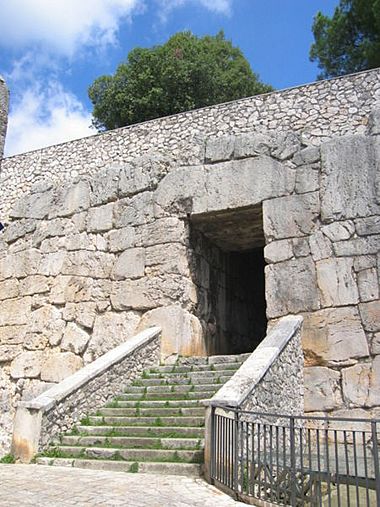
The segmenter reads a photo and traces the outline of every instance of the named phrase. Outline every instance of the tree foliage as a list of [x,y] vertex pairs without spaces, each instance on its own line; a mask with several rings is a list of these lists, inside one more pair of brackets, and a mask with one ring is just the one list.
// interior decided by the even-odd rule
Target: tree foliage
[[322,72],[318,77],[327,78],[368,69],[380,66],[380,0],[341,0],[331,19],[320,12],[315,16],[312,29],[315,40],[311,47],[310,56],[311,61],[318,61],[318,65]]
[[119,65],[114,75],[98,77],[89,88],[89,96],[93,104],[93,123],[99,130],[110,129],[176,113],[270,91],[271,87],[260,82],[257,75],[253,73],[248,62],[240,50],[225,39],[223,32],[219,32],[216,36],[197,37],[190,32],[179,32],[170,38],[165,44],[148,48],[135,48],[128,55],[127,61]]

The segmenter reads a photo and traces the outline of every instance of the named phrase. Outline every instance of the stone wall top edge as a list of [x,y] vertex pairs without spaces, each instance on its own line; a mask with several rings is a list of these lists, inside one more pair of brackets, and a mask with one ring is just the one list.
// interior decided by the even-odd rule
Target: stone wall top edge
[[83,137],[60,143],[53,144],[46,147],[33,150],[5,157],[3,160],[11,161],[18,158],[27,157],[34,155],[41,155],[45,152],[48,152],[59,147],[74,146],[78,143],[87,142],[85,141],[108,136],[116,136],[123,131],[133,130],[146,125],[164,122],[172,118],[179,118],[215,109],[228,107],[234,104],[239,104],[248,101],[259,101],[263,102],[267,97],[286,95],[290,92],[310,88],[316,88],[339,81],[350,81],[365,75],[376,74],[380,74],[380,68],[377,68],[368,70],[327,79],[313,81],[299,85],[285,88],[271,92],[252,96],[212,105],[201,108],[194,109],[174,114],[137,123],[103,132],[99,132],[89,136]]

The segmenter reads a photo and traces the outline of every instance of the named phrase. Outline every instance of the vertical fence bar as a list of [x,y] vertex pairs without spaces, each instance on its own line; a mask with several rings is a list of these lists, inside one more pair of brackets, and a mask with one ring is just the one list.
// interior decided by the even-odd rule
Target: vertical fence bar
[[211,466],[211,478],[214,479],[215,477],[215,449],[216,441],[215,420],[215,407],[211,405],[211,448],[210,452]]
[[380,507],[380,481],[379,458],[379,451],[377,439],[377,421],[371,421],[371,425],[372,441],[373,446],[374,468],[375,475],[376,493],[376,507]]
[[295,420],[293,416],[290,419],[290,447],[291,469],[291,505],[296,507],[296,460],[295,437]]
[[238,411],[235,410],[234,414],[233,437],[233,487],[236,492],[238,489],[238,458],[239,460],[238,451],[238,447],[237,443],[238,443],[239,421],[239,415]]

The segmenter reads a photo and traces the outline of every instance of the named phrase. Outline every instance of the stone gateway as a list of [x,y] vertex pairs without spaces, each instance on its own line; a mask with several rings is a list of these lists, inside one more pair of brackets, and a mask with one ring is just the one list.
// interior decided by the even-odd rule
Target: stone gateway
[[[305,360],[305,412],[347,416],[380,417],[380,309],[379,290],[380,234],[380,102],[380,70],[375,70],[156,120],[2,160],[0,176],[1,221],[7,225],[0,234],[0,452],[8,452],[17,402],[30,400],[147,327],[158,326],[162,329],[160,360],[171,365],[180,356],[203,356],[251,353],[281,317],[294,314],[303,316],[302,344]],[[0,143],[6,124],[6,95],[0,87]]]

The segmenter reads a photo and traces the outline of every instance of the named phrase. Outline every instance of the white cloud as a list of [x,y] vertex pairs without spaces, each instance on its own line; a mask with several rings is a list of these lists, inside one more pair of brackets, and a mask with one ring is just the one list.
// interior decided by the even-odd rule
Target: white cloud
[[107,44],[115,44],[117,31],[121,21],[130,19],[132,14],[144,8],[144,0],[0,0],[0,45],[21,49],[36,44],[62,55],[73,56],[80,47],[84,46],[101,47]]
[[36,83],[22,94],[13,107],[9,116],[5,150],[5,155],[8,156],[43,147],[94,134],[94,130],[90,128],[91,122],[91,115],[72,93],[64,90],[61,84],[56,81],[52,81],[48,83]]
[[228,16],[231,14],[233,0],[156,0],[160,7],[160,12],[159,14],[161,21],[166,22],[169,14],[175,9],[183,6],[187,4],[200,5],[212,12]]

